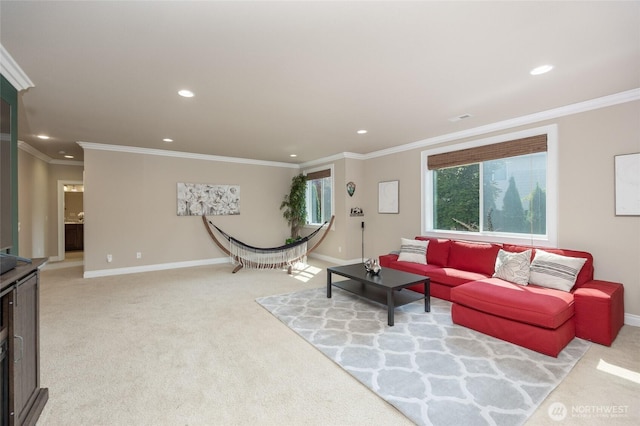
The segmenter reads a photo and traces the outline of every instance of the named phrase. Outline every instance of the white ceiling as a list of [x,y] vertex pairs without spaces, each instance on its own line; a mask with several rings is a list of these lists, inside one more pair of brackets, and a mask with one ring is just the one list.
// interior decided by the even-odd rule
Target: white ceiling
[[[19,139],[54,159],[61,159],[60,149],[83,159],[79,141],[298,163],[346,152],[364,154],[617,93],[640,87],[640,2],[183,2],[4,2],[0,3],[0,42],[35,84],[21,95]],[[553,72],[535,77],[528,74],[533,67],[548,63],[555,65]],[[185,88],[196,92],[192,99],[178,97],[177,90]],[[468,112],[472,117],[455,123],[448,119]],[[48,142],[35,138],[41,132],[52,136]],[[367,135],[355,134],[358,129],[368,129]],[[169,144],[162,142],[165,136],[176,140]]]

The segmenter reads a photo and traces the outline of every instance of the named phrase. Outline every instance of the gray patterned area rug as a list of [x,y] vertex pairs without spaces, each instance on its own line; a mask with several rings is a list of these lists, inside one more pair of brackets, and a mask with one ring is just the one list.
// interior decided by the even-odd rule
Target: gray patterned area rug
[[331,300],[326,297],[326,287],[261,298],[255,300],[271,313],[382,398],[394,406],[415,423],[425,425],[518,425],[524,422],[569,372],[591,345],[586,340],[574,339],[555,359],[451,323],[450,302],[431,298],[431,313],[424,313],[424,302],[419,301],[395,309],[395,326],[388,327],[386,307],[333,287]]

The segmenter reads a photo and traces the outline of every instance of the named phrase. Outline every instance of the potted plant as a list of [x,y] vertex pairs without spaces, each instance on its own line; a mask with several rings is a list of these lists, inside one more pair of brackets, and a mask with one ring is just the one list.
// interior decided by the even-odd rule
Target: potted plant
[[287,221],[291,229],[291,237],[286,241],[289,243],[300,239],[300,229],[306,222],[307,211],[306,210],[306,175],[300,174],[293,177],[289,194],[285,195],[284,199],[281,204],[280,209],[283,210],[283,216]]

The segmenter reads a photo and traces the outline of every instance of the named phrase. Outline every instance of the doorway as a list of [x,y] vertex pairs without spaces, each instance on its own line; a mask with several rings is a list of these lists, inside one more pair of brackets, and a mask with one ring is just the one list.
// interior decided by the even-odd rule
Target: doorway
[[51,261],[69,261],[75,264],[79,264],[83,263],[84,253],[84,210],[83,203],[84,187],[82,181],[64,181],[58,180],[58,255]]

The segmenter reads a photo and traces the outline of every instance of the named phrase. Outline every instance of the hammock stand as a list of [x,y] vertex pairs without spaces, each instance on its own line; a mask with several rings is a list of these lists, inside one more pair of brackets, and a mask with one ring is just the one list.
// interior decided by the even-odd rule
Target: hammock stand
[[[288,274],[292,274],[292,266],[297,262],[304,258],[319,246],[326,237],[334,222],[335,217],[333,215],[319,241],[307,251],[307,242],[322,230],[322,228],[328,223],[326,222],[309,235],[289,244],[278,247],[268,248],[255,247],[242,242],[223,231],[206,218],[206,215],[202,214],[202,219],[207,231],[214,242],[225,254],[229,256],[236,267],[232,272],[235,273],[244,267],[262,269],[275,269],[287,267]],[[225,247],[215,235],[212,228],[218,231],[229,242],[229,248]]]

